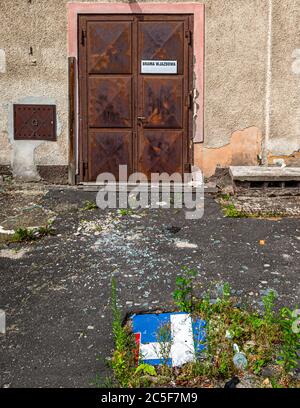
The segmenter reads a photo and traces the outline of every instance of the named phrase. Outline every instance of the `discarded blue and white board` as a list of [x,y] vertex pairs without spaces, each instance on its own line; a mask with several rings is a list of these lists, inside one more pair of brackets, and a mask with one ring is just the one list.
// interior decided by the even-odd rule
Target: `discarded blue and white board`
[[[165,363],[173,367],[179,367],[189,362],[195,361],[197,355],[205,349],[205,342],[206,338],[205,329],[206,321],[199,319],[193,320],[190,314],[186,313],[163,313],[161,314],[150,314],[134,315],[132,318],[133,332],[137,343],[139,363],[146,363],[152,365],[161,365]],[[170,342],[163,347],[158,335],[160,328],[168,325],[170,328]],[[162,353],[162,348],[165,349],[169,348],[169,357],[166,362]]]

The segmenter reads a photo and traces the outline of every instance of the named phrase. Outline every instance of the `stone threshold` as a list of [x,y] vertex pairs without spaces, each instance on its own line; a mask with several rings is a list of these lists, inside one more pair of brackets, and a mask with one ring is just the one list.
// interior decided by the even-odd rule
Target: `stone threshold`
[[[104,183],[90,182],[83,182],[85,183],[80,183],[77,187],[84,190],[85,191],[97,191],[103,188],[105,185]],[[216,193],[219,191],[216,185],[216,183],[209,182],[204,184],[204,192],[207,193]],[[128,191],[130,191],[134,188],[138,186],[138,184],[130,183],[128,183],[127,188],[128,186]],[[144,183],[143,186],[146,189],[150,191],[151,187],[151,183]],[[115,188],[115,184],[113,183],[109,183],[107,187]],[[121,190],[119,185],[120,184],[116,183],[116,190],[117,192]],[[159,187],[156,185],[151,188],[163,189],[163,184]],[[193,190],[197,191],[196,190],[196,186],[192,186]],[[170,191],[173,192],[173,188],[171,185]]]
[[229,170],[231,177],[233,181],[245,181],[249,182],[258,181],[266,182],[268,181],[273,182],[296,181],[300,181],[300,167],[286,167],[282,168],[278,167],[249,166],[248,166],[230,166]]

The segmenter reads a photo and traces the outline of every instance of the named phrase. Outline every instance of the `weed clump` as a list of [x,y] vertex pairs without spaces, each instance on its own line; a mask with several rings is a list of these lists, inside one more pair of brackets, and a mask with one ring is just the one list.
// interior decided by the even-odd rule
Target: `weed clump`
[[96,210],[98,207],[96,203],[97,202],[89,201],[85,201],[83,208],[82,207],[81,211],[87,211]]
[[21,227],[16,230],[12,236],[11,241],[14,242],[27,242],[34,241],[43,237],[51,235],[55,235],[55,230],[52,225],[52,223],[48,223],[46,226],[43,226],[35,228],[23,228]]
[[[263,311],[259,312],[249,307],[241,307],[234,296],[228,283],[216,283],[199,298],[195,296],[195,279],[197,271],[187,268],[183,268],[182,275],[176,279],[176,288],[173,294],[173,298],[178,311],[189,313],[194,320],[200,319],[205,321],[205,349],[195,355],[194,360],[180,367],[173,368],[168,364],[172,342],[171,328],[166,325],[159,328],[157,335],[157,342],[161,359],[161,365],[154,367],[145,364],[140,356],[140,365],[137,365],[136,347],[130,325],[122,326],[120,311],[117,306],[116,283],[113,278],[112,289],[113,331],[115,343],[115,349],[111,363],[114,375],[114,380],[120,387],[130,387],[167,386],[174,383],[178,386],[208,386],[217,386],[233,378],[241,378],[246,374],[255,378],[256,384],[261,387],[267,386],[271,388],[292,387],[300,386],[295,379],[294,372],[298,365],[298,355],[300,351],[299,322],[298,314],[285,307],[279,310],[276,309],[276,294],[271,289],[262,299]],[[272,367],[270,378],[266,380],[262,375],[263,369]]]
[[186,267],[182,267],[182,274],[176,278],[176,289],[173,293],[173,299],[177,307],[183,312],[191,312],[193,307],[193,283],[197,273],[194,269],[190,269]]
[[277,211],[261,211],[257,212],[251,211],[243,211],[238,209],[235,204],[233,197],[227,194],[223,194],[219,196],[219,200],[224,216],[228,218],[278,218],[287,216],[287,214],[283,212]]
[[124,209],[120,209],[119,208],[118,213],[121,217],[129,216],[127,215],[132,215],[133,212],[131,208],[122,208]]

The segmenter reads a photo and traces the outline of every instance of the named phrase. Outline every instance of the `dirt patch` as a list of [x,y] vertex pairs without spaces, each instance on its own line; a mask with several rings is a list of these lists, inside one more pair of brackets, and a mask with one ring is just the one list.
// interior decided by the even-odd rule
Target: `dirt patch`
[[43,198],[48,192],[44,185],[40,185],[28,186],[27,190],[22,186],[8,184],[3,186],[0,192],[0,243],[10,242],[12,234],[19,228],[33,228],[47,225],[48,222],[54,220],[56,216],[56,212],[44,207],[42,203]]
[[279,219],[283,217],[300,217],[300,196],[289,196],[271,197],[263,196],[259,197],[245,196],[234,196],[230,198],[230,201],[238,212],[246,215],[253,216],[268,218],[275,218]]

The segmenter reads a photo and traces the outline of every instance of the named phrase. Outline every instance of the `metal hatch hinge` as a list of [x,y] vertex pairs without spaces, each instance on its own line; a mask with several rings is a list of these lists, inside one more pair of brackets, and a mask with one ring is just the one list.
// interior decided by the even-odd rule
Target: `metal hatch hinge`
[[81,36],[81,45],[84,46],[85,46],[86,34],[86,30],[82,29]]
[[188,45],[192,45],[192,31],[190,30],[186,30],[185,33],[185,38],[187,39]]

